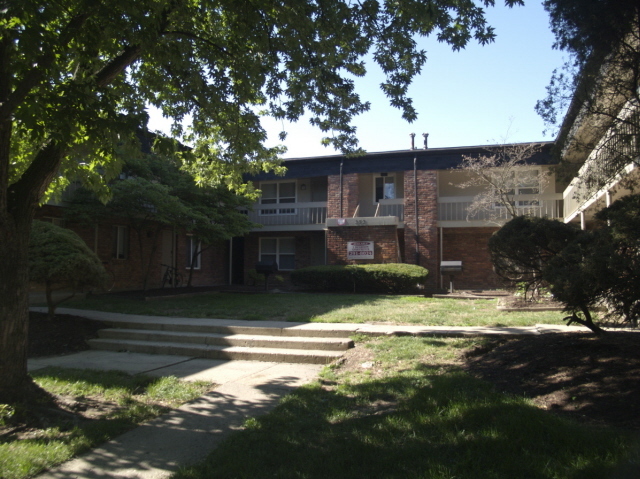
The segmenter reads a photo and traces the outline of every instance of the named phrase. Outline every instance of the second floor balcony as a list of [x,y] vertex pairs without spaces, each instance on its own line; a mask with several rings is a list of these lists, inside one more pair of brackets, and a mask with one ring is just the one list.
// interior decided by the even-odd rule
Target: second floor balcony
[[[438,219],[441,226],[477,226],[481,225],[493,226],[503,224],[513,218],[508,210],[500,205],[496,205],[490,209],[478,211],[471,215],[468,210],[473,201],[473,197],[440,197],[438,203]],[[519,195],[513,198],[518,215],[559,219],[563,219],[563,207],[562,194],[552,194],[548,195]]]
[[327,214],[327,201],[322,202],[286,203],[261,205],[261,204],[254,205],[253,211],[247,211],[249,220],[264,226],[259,230],[311,230],[324,229],[326,224]]

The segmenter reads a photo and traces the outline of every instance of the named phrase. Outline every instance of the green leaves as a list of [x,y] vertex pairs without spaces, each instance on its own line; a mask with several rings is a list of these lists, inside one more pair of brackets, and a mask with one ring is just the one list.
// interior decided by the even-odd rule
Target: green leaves
[[[154,104],[175,121],[175,132],[195,147],[188,163],[202,184],[224,184],[232,188],[240,187],[242,173],[273,168],[282,150],[264,148],[265,133],[254,108],[260,106],[273,116],[294,121],[309,113],[311,122],[327,133],[326,142],[346,152],[357,150],[356,132],[350,123],[370,105],[355,92],[353,78],[366,75],[365,57],[370,53],[388,77],[381,86],[392,104],[402,110],[404,118],[412,122],[418,115],[407,95],[408,86],[424,65],[427,56],[416,48],[415,36],[432,35],[460,50],[473,38],[482,43],[490,42],[495,34],[485,21],[483,8],[494,2],[465,0],[428,2],[411,0],[349,2],[344,0],[286,0],[276,3],[269,0],[141,1],[88,2],[72,0],[44,4],[31,0],[10,3],[2,18],[2,38],[8,42],[0,83],[9,87],[0,93],[1,113],[13,117],[15,138],[12,144],[11,181],[16,181],[27,169],[36,156],[20,154],[21,149],[37,149],[45,142],[54,138],[63,148],[59,174],[64,177],[77,176],[99,189],[105,186],[89,173],[99,168],[106,172],[110,165],[119,166],[116,149],[125,134],[145,126],[145,105]],[[177,125],[188,116],[193,120],[187,133]],[[0,163],[9,164],[8,158],[0,158]],[[51,181],[45,175],[39,181]]]

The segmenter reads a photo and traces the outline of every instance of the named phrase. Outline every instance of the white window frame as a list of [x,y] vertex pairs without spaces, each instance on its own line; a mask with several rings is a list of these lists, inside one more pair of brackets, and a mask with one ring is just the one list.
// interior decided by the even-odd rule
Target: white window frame
[[196,244],[196,250],[198,253],[196,257],[195,264],[193,267],[194,270],[200,270],[201,268],[202,246],[202,242],[192,235],[187,235],[187,262],[186,269],[191,269],[191,261],[193,257],[193,253],[194,241]]
[[[376,199],[376,183],[378,178],[382,178],[383,188],[383,195],[382,200],[387,199],[397,199],[397,178],[395,173],[388,173],[384,174],[380,173],[374,175],[373,180],[373,192],[372,196],[373,204],[376,204],[380,201]],[[393,178],[394,198],[384,198],[384,187],[386,178]]]
[[[271,201],[275,198],[260,198],[261,207],[259,211],[259,215],[292,215],[296,214],[296,208],[280,208],[276,206],[271,209],[264,209],[262,205],[276,205],[293,204],[297,203],[297,193],[298,189],[297,180],[288,180],[284,181],[278,181],[260,182],[260,190],[266,185],[276,185],[276,193],[275,202],[264,203],[265,200]],[[282,197],[280,191],[281,185],[293,183],[294,187],[294,196]],[[294,201],[290,201],[292,197]]]
[[122,225],[113,225],[113,231],[115,231],[113,254],[113,258],[123,260],[128,259],[129,255],[129,240],[130,242],[129,233],[129,227]]
[[[539,200],[517,200],[518,197],[525,194],[532,195],[541,195],[540,184],[540,179],[541,172],[540,168],[528,168],[526,169],[522,169],[514,170],[513,172],[515,176],[514,182],[515,184],[515,188],[512,193],[507,193],[513,195],[515,207],[520,208],[535,208],[540,207]],[[536,176],[537,182],[537,186],[526,185],[528,186],[521,186],[518,176],[523,173],[529,174],[531,172],[537,172]],[[496,209],[501,209],[506,207],[501,203],[497,202],[492,206]],[[523,193],[521,192],[526,189],[538,190],[534,193]]]
[[[280,257],[286,255],[291,256],[292,254],[295,263],[296,256],[295,247],[295,237],[260,237],[259,240],[259,261],[263,261],[262,257],[263,253],[263,240],[276,240],[276,250],[275,255],[279,270],[284,271],[292,271],[296,268],[282,268]],[[281,247],[280,245],[282,240],[292,240],[294,243],[294,249],[293,253],[285,253],[281,252]],[[271,255],[274,253],[264,253]]]

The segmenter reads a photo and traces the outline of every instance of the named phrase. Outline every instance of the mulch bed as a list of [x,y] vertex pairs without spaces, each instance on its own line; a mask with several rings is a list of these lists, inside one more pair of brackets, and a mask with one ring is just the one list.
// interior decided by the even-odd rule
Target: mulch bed
[[48,315],[44,313],[30,312],[29,319],[28,356],[31,358],[74,353],[89,349],[87,339],[96,338],[98,329],[103,329],[107,326],[100,322],[74,316],[57,314],[53,319],[49,319]]

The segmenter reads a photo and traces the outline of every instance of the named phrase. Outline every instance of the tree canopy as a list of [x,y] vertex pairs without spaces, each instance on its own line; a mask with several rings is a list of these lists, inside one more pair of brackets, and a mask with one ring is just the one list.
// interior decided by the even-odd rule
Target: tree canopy
[[563,67],[555,71],[547,88],[547,96],[538,102],[536,108],[550,130],[558,132],[557,153],[563,153],[563,168],[568,178],[576,177],[581,163],[574,163],[574,157],[583,159],[590,154],[599,159],[580,174],[589,194],[604,187],[630,164],[636,163],[639,151],[637,139],[640,134],[640,66],[640,4],[634,0],[586,0],[579,2],[571,0],[545,0],[544,5],[550,15],[551,28],[556,37],[555,48],[566,50],[570,57]]

